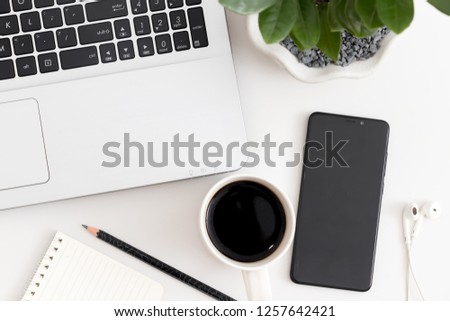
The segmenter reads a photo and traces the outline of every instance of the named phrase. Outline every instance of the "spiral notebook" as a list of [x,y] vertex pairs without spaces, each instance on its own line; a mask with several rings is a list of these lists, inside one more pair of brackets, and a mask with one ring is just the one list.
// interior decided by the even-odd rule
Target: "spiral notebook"
[[144,276],[60,232],[57,232],[24,295],[22,301],[45,300],[81,301],[88,300],[111,300],[115,301],[132,300],[146,301],[151,300],[161,300],[163,289],[160,284]]

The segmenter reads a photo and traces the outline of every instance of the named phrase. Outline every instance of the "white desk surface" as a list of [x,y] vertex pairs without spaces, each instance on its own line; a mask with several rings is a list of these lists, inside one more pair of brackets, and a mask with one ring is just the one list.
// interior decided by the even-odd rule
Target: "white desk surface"
[[[404,203],[412,201],[440,200],[445,214],[437,221],[426,221],[414,249],[416,273],[427,299],[450,300],[450,146],[450,63],[449,59],[450,45],[450,20],[421,1],[417,6],[416,18],[411,28],[396,40],[384,61],[371,77],[360,80],[338,80],[314,85],[297,82],[268,58],[255,51],[246,35],[244,18],[229,13],[229,21],[237,74],[240,86],[243,110],[250,141],[261,141],[268,132],[277,141],[292,141],[299,152],[305,140],[307,120],[310,112],[323,111],[384,119],[391,124],[389,155],[378,241],[373,287],[369,292],[361,293],[292,284],[289,277],[290,253],[270,268],[274,300],[403,300],[405,296],[405,254],[402,239],[401,214]],[[225,175],[209,177],[5,211],[0,213],[0,300],[15,300],[20,298],[55,231],[60,230],[162,283],[165,288],[164,300],[208,300],[208,297],[88,235],[81,227],[82,223],[98,226],[162,260],[238,299],[245,300],[246,296],[240,272],[226,266],[210,255],[200,239],[198,223],[199,209],[204,195],[212,184]],[[301,168],[259,167],[242,171],[268,179],[285,191],[297,209]]]

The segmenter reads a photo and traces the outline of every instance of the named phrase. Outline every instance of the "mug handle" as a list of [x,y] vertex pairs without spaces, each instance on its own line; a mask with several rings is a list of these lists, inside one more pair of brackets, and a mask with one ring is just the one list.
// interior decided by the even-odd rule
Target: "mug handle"
[[243,276],[247,292],[248,300],[253,301],[263,301],[272,300],[272,294],[268,272],[267,268],[262,268],[262,269],[251,271],[245,271],[247,270],[242,271]]

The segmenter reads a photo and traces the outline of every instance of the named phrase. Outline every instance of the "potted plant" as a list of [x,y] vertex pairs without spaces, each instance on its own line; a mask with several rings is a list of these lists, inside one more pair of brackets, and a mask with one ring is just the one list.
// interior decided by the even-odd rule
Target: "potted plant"
[[[243,15],[248,15],[248,30],[251,38],[258,48],[273,58],[291,73],[297,79],[309,82],[316,82],[341,77],[358,78],[368,75],[380,61],[393,39],[395,34],[399,34],[408,28],[414,17],[414,0],[218,0],[224,7],[236,13]],[[429,3],[445,14],[450,15],[450,0],[428,0]]]

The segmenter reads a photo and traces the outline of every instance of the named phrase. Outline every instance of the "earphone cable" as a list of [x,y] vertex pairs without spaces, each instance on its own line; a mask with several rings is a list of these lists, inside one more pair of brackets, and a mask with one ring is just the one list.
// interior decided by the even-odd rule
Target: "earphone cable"
[[[410,267],[409,256],[407,253],[407,257],[406,274],[406,295],[407,301],[410,301]],[[405,246],[408,247],[408,245]]]
[[425,301],[425,299],[422,292],[419,284],[415,275],[412,262],[412,244],[407,246],[408,264],[409,270],[407,274],[407,297],[409,302],[409,274],[411,273],[412,276],[420,295],[422,300]]

